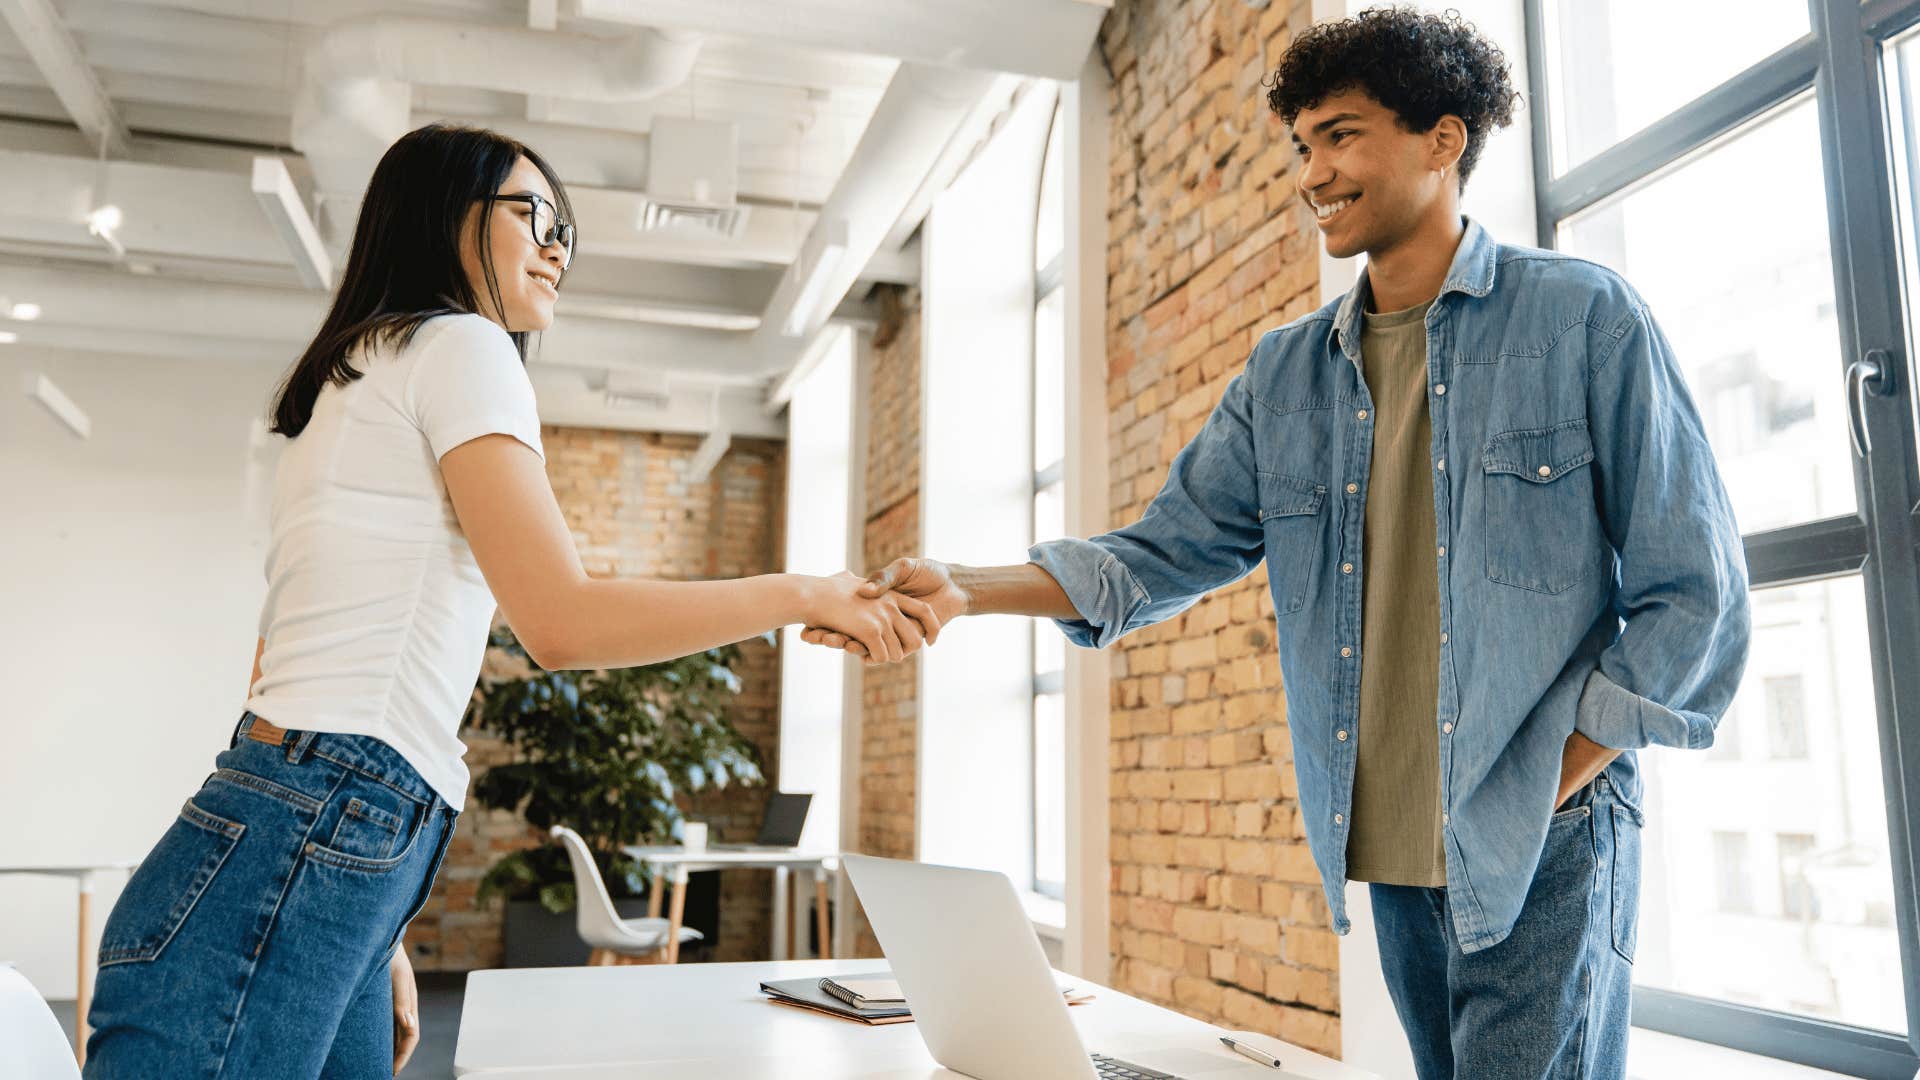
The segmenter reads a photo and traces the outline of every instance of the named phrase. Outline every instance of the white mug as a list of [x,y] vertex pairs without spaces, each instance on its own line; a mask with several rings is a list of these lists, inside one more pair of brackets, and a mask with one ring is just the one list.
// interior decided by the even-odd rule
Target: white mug
[[686,850],[692,852],[701,852],[706,849],[707,843],[708,827],[706,823],[688,821],[683,823],[683,845]]

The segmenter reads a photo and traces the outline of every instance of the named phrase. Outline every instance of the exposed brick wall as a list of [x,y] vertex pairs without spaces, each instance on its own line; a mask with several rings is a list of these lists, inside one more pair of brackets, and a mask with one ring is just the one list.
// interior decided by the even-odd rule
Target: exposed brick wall
[[[889,317],[876,336],[868,373],[866,499],[862,552],[866,569],[876,569],[895,558],[919,553],[921,319],[917,290],[903,290],[888,300]],[[870,667],[863,672],[859,844],[861,852],[885,857],[912,858],[915,854],[915,784],[918,682],[918,662]],[[863,915],[855,922],[855,956],[877,957],[881,954]]]
[[[1339,1053],[1337,949],[1300,818],[1264,568],[1166,623],[1132,635],[1115,647],[1110,749],[1113,980],[1122,990],[1226,1026],[1264,1031],[1329,1054]],[[1262,333],[1317,307],[1318,238],[1293,189],[1293,156],[1284,130],[1265,105],[1262,83],[1295,31],[1309,24],[1306,3],[1277,2],[1259,11],[1240,0],[1180,4],[1165,0],[1118,0],[1103,27],[1100,43],[1114,77],[1111,104],[1108,337],[1112,523],[1135,522],[1163,482],[1172,457],[1195,435]]]
[[[704,483],[689,483],[686,472],[700,439],[695,436],[543,427],[548,475],[588,573],[596,577],[729,578],[775,571],[781,564],[785,458],[783,443],[737,439]],[[550,842],[513,813],[485,809],[470,797],[429,900],[406,934],[417,969],[458,971],[497,966],[501,960],[502,905],[476,906],[477,881],[502,853]],[[770,956],[769,870],[738,870],[722,875],[719,960],[760,960]],[[736,727],[760,749],[769,784],[776,784],[779,667],[776,647],[759,641],[746,644],[740,668],[743,686],[731,716]],[[757,832],[765,787],[704,795],[694,799],[689,816],[710,823],[715,841],[749,842]],[[511,756],[504,743],[469,727],[467,762],[475,774]]]

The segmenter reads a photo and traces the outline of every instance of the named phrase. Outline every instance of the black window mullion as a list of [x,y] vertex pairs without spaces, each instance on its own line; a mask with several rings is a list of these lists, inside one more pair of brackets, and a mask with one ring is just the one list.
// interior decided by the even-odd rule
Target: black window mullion
[[1802,583],[1859,571],[1868,555],[1867,525],[1859,516],[1849,515],[1747,535],[1743,537],[1751,587],[1756,588]]
[[[1909,1033],[1906,1037],[1652,988],[1636,987],[1633,1022],[1640,1026],[1860,1076],[1912,1078],[1920,1059],[1920,898],[1916,898],[1916,852],[1920,850],[1920,663],[1920,564],[1920,484],[1908,384],[1916,372],[1908,363],[1891,183],[1878,62],[1879,42],[1920,22],[1920,0],[1808,0],[1811,32],[1727,82],[1556,178],[1552,168],[1550,71],[1542,0],[1524,0],[1539,246],[1555,247],[1563,220],[1631,188],[1808,90],[1816,89],[1828,199],[1843,367],[1865,348],[1882,349],[1897,369],[1898,393],[1868,405],[1874,460],[1857,467],[1861,514],[1807,523],[1746,536],[1745,547],[1754,586],[1783,585],[1863,571],[1889,819],[1889,836]],[[1838,370],[1832,392],[1842,392]]]
[[1750,1053],[1873,1080],[1913,1080],[1915,1065],[1909,1046],[1896,1035],[1818,1019],[1664,990],[1635,986],[1631,1010],[1633,1026],[1738,1049]]
[[1537,203],[1543,222],[1556,229],[1559,222],[1622,192],[1807,90],[1814,83],[1818,51],[1817,39],[1810,34],[1786,46],[1754,66],[1615,145],[1570,168],[1564,176],[1545,175]]
[[1880,349],[1894,381],[1892,394],[1866,397],[1864,413],[1874,452],[1863,462],[1855,457],[1860,503],[1869,527],[1869,557],[1864,574],[1884,780],[1888,806],[1889,841],[1910,1050],[1920,1046],[1920,902],[1915,883],[1915,845],[1920,836],[1920,724],[1920,666],[1911,661],[1920,651],[1920,553],[1912,510],[1920,496],[1915,474],[1916,449],[1899,255],[1894,238],[1896,215],[1887,151],[1892,139],[1906,133],[1889,133],[1879,61],[1882,42],[1867,35],[1859,0],[1808,0],[1822,50],[1818,97],[1831,223],[1843,365]]
[[1551,249],[1557,246],[1557,222],[1546,197],[1546,190],[1554,176],[1550,110],[1554,107],[1546,55],[1545,19],[1541,0],[1524,0],[1523,20],[1527,54],[1526,59],[1529,82],[1529,104],[1536,214],[1536,246]]
[[1861,15],[1864,32],[1876,41],[1882,41],[1899,34],[1920,22],[1920,0],[1869,0],[1863,5]]

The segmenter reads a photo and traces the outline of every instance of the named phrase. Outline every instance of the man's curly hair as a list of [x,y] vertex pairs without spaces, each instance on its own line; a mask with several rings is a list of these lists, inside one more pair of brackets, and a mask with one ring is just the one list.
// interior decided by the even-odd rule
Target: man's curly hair
[[1429,132],[1445,114],[1460,116],[1470,136],[1457,167],[1462,185],[1471,173],[1490,132],[1508,126],[1521,96],[1511,86],[1506,54],[1454,11],[1436,15],[1409,8],[1385,7],[1365,10],[1356,16],[1313,26],[1296,37],[1282,56],[1268,94],[1269,105],[1290,128],[1302,111],[1316,107],[1329,96],[1359,88],[1396,114],[1403,129],[1417,133]]

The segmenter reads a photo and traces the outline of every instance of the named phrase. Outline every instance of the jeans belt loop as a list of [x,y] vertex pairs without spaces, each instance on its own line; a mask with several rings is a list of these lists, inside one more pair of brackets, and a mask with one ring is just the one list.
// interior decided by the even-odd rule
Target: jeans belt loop
[[290,764],[298,764],[306,755],[318,733],[309,730],[288,733],[293,737],[287,741],[286,761]]

